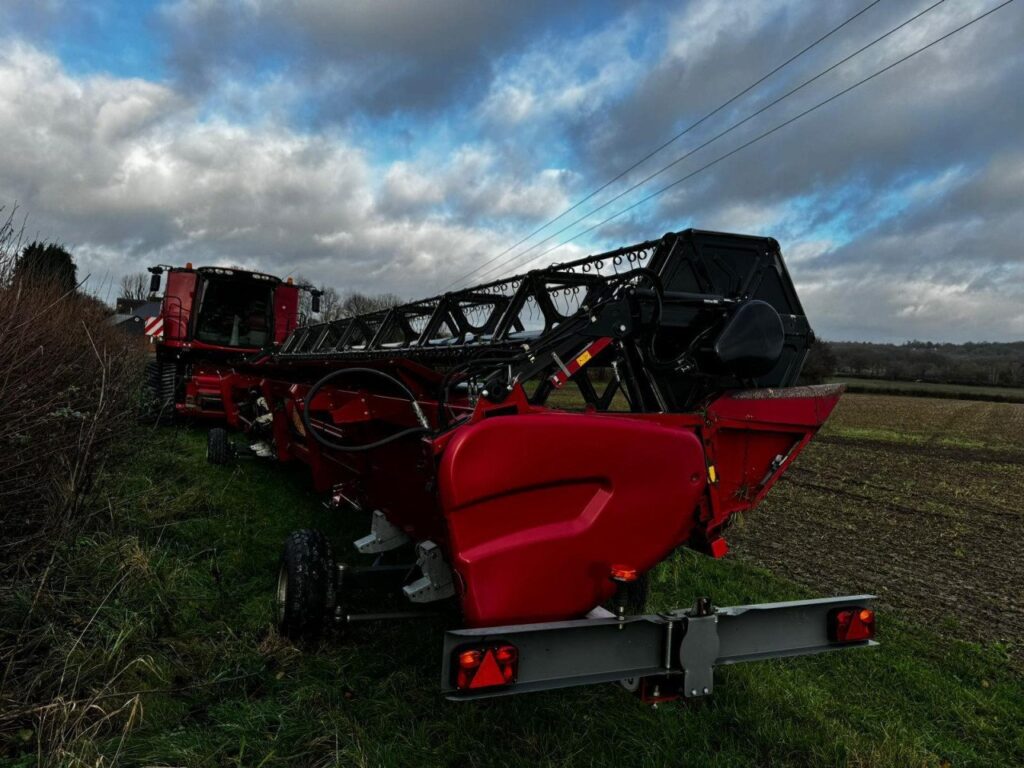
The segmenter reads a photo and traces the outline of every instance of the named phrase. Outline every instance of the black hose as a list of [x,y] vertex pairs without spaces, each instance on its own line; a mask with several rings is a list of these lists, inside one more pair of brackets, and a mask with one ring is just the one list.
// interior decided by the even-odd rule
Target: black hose
[[401,380],[394,376],[372,368],[348,368],[331,372],[315,383],[307,393],[303,404],[302,419],[307,432],[321,445],[341,452],[362,452],[386,445],[409,435],[429,433],[430,429],[422,426],[409,428],[376,441],[356,446],[341,445],[323,436],[311,427],[310,406],[317,393],[328,383],[345,375],[356,374],[368,374],[383,378],[397,386],[408,398],[417,410],[419,416],[416,396]]

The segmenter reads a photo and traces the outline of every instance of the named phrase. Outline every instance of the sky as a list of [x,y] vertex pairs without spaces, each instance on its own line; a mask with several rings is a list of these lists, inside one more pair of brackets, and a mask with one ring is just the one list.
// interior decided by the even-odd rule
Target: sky
[[[694,227],[777,238],[816,334],[834,340],[1008,341],[1024,337],[1024,2],[1016,2],[760,139],[761,135],[999,4],[999,0],[834,0],[700,0],[659,2],[500,0],[0,0],[0,205],[25,217],[26,235],[62,242],[72,249],[90,291],[110,300],[121,276],[155,264],[220,264],[302,276],[345,292],[390,292],[411,299]],[[521,245],[514,245],[863,9],[859,16]],[[785,98],[785,94],[918,14],[918,18]],[[633,191],[625,190],[679,158],[684,158]],[[684,176],[669,190],[631,208],[633,204]]]

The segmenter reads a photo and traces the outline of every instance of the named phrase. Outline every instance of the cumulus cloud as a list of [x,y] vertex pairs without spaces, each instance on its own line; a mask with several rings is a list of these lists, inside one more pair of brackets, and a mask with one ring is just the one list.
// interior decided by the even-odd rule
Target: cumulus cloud
[[233,3],[208,0],[176,0],[163,11],[174,41],[174,64],[191,87],[210,87],[222,74],[262,66],[268,56],[286,58],[288,73],[327,98],[319,104],[319,111],[332,119],[341,119],[355,107],[376,113],[434,109],[486,87],[493,75],[494,60],[505,51],[563,21],[577,17],[581,9],[594,6],[578,0],[556,3],[531,0],[509,3],[502,0],[394,0],[385,3],[374,0],[309,0],[299,3],[282,0],[239,0]]
[[435,188],[427,170],[398,162],[385,172],[383,189],[379,191],[365,152],[341,135],[307,134],[271,126],[242,125],[202,116],[197,108],[170,88],[140,80],[70,76],[56,59],[25,44],[11,44],[0,57],[0,132],[8,149],[2,169],[3,190],[31,213],[31,228],[56,234],[76,245],[83,272],[116,276],[152,263],[193,261],[237,264],[282,273],[293,270],[348,288],[397,291],[412,296],[447,272],[460,268],[495,243],[495,234],[465,214],[463,223],[431,210],[463,186],[467,209],[481,214],[537,214],[545,206],[562,200],[543,174],[521,188],[501,181],[492,159],[482,150],[466,150]]
[[[53,45],[60,0],[44,4],[13,2],[0,9],[0,20],[21,35],[0,48],[0,125],[6,148],[0,167],[0,203],[17,199],[32,216],[30,227],[75,245],[85,271],[117,276],[158,260],[235,263],[283,274],[291,270],[346,288],[421,296],[491,258],[865,5],[861,0],[812,5],[798,0],[705,1],[630,5],[399,0],[395,3],[262,0],[172,0],[154,19],[167,48],[166,76],[116,77],[99,68],[68,67]],[[689,226],[773,235],[782,242],[817,332],[831,338],[1017,339],[1024,334],[1024,269],[1021,252],[1024,101],[1014,97],[1024,76],[1024,8],[1015,5],[545,258],[560,259]],[[947,3],[638,190],[512,263],[537,267],[531,257],[751,138],[991,6],[986,0]],[[929,1],[878,4],[832,38],[537,237],[533,243],[601,204],[629,183],[695,146],[929,5]]]

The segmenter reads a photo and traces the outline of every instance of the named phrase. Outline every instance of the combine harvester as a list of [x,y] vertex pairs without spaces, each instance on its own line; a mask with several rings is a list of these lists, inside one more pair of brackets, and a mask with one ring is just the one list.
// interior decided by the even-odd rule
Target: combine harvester
[[151,267],[150,294],[160,292],[162,275],[167,275],[159,316],[152,321],[153,328],[161,329],[157,337],[155,359],[147,366],[147,381],[158,417],[175,415],[224,421],[235,428],[241,426],[223,391],[227,382],[240,383],[229,362],[281,342],[299,325],[299,294],[301,290],[311,291],[313,312],[319,311],[319,292],[308,286],[299,286],[270,275],[233,268],[211,267],[193,268],[191,262],[183,268],[163,265]]
[[309,529],[293,533],[285,545],[277,589],[280,628],[295,638],[359,620],[423,616],[418,610],[362,615],[349,612],[351,589],[395,581],[412,607],[444,601],[458,604],[465,627],[445,633],[440,686],[451,699],[472,699],[617,680],[649,701],[710,695],[717,665],[875,645],[874,597],[866,595],[722,608],[703,598],[690,608],[643,615],[647,572],[681,545],[720,558],[728,551],[723,534],[735,516],[756,506],[829,416],[841,393],[840,385],[794,387],[813,336],[775,240],[689,230],[623,249],[358,317],[294,329],[278,348],[240,367],[241,383],[224,388],[250,423],[263,422],[278,459],[308,463],[317,488],[331,492],[334,503],[369,511],[372,530],[354,546],[365,554],[391,553],[391,564],[356,568],[336,563],[325,536]]

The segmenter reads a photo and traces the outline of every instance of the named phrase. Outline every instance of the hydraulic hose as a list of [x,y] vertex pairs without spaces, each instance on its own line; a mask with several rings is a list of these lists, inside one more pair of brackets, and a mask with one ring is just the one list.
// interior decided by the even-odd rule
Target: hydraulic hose
[[[303,402],[302,421],[307,431],[319,444],[340,452],[362,452],[386,445],[408,436],[431,432],[427,420],[413,392],[397,377],[372,368],[348,368],[331,372],[315,383],[308,392]],[[312,427],[310,415],[310,406],[317,393],[327,384],[341,377],[354,374],[359,375],[370,375],[385,379],[393,384],[407,396],[421,426],[406,429],[376,441],[356,446],[343,445],[325,437]]]

